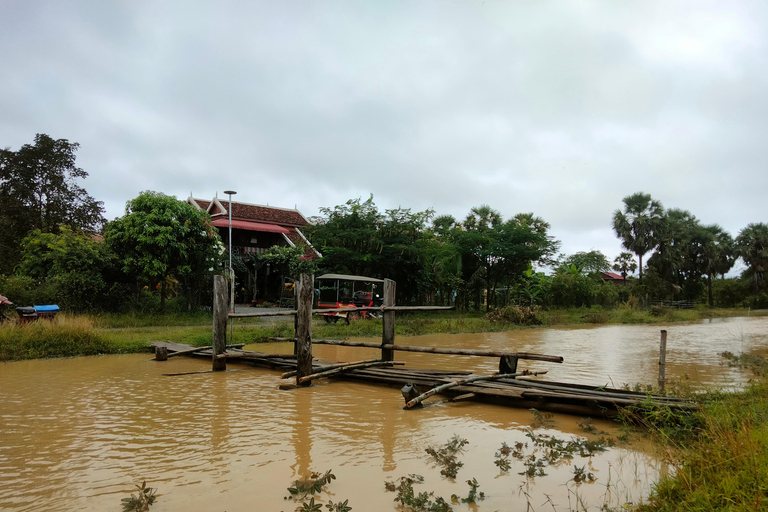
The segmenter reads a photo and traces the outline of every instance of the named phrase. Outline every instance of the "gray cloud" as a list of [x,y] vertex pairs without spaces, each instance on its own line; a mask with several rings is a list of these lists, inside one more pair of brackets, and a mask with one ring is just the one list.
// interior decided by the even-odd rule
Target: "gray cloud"
[[767,221],[764,135],[768,123],[766,91],[766,7],[760,2],[460,2],[141,2],[120,3],[84,1],[59,2],[6,1],[0,4],[0,62],[5,77],[0,84],[0,145],[16,148],[39,132],[81,143],[78,162],[90,174],[85,188],[107,206],[109,218],[122,214],[125,202],[147,188],[185,197],[191,192],[204,197],[234,187],[243,201],[298,208],[308,216],[353,197],[373,195],[379,207],[431,208],[462,219],[472,206],[487,203],[508,217],[529,210],[549,221],[567,253],[595,248],[613,256],[621,249],[610,229],[610,218],[624,196],[643,189],[670,207],[687,208],[705,223],[719,223],[734,234],[750,222]]

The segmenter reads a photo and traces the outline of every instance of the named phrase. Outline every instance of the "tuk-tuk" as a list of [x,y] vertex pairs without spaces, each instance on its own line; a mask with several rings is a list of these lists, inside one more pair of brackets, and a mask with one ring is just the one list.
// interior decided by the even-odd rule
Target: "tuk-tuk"
[[[380,306],[383,302],[379,293],[382,289],[384,280],[363,276],[336,274],[326,274],[316,278],[316,285],[319,291],[318,308],[347,308]],[[335,312],[319,313],[324,317],[326,322],[333,323],[337,322],[340,318],[345,320],[347,324],[358,318],[372,318],[378,316],[377,312],[367,311],[351,311],[349,312]]]
[[10,306],[14,304],[8,299],[0,294],[0,323],[7,321],[10,321],[10,317],[5,314],[5,310],[6,306]]

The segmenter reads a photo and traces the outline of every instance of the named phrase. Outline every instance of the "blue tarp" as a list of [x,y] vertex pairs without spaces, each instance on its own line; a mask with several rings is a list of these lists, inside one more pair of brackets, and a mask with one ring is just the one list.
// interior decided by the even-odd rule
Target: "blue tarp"
[[58,305],[35,305],[34,308],[37,313],[54,313],[59,312],[59,308]]

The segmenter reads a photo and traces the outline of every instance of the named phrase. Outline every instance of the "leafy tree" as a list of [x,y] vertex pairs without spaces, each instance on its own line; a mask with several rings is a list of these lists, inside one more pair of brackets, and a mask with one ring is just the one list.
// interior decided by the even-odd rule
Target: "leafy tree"
[[613,217],[613,227],[616,234],[621,240],[624,247],[639,257],[640,280],[642,280],[643,272],[643,256],[655,248],[658,243],[657,238],[659,228],[662,222],[664,211],[662,204],[654,199],[648,194],[638,192],[623,199],[625,209],[615,211]]
[[63,139],[55,140],[44,134],[36,134],[34,144],[25,144],[17,151],[12,151],[8,148],[0,150],[0,230],[3,234],[4,243],[0,245],[0,272],[10,272],[20,259],[19,243],[28,233],[37,230],[43,233],[57,233],[62,225],[86,231],[97,231],[103,223],[103,203],[94,199],[78,184],[78,180],[87,177],[87,173],[76,166],[75,157],[79,144]]
[[575,266],[580,269],[580,271],[590,274],[598,274],[602,272],[610,270],[611,266],[606,256],[601,252],[597,250],[593,250],[588,252],[578,252],[565,258],[563,262],[566,266]]
[[319,263],[321,269],[326,271],[393,279],[398,283],[398,302],[419,302],[421,297],[427,295],[428,277],[424,261],[427,248],[426,224],[433,214],[431,210],[413,213],[410,209],[397,208],[380,213],[371,196],[367,200],[353,199],[332,208],[320,208],[321,217],[313,219],[314,225],[306,229],[309,240],[323,255]]
[[752,287],[754,292],[758,292],[766,288],[765,273],[768,268],[768,225],[764,223],[751,223],[745,228],[741,230],[735,241],[737,253],[749,267],[749,271],[752,282]]
[[637,264],[634,260],[632,253],[626,252],[621,252],[614,260],[613,269],[621,274],[626,283],[626,277],[630,272],[634,272],[637,268]]
[[520,213],[504,223],[500,214],[486,205],[472,209],[460,228],[453,231],[453,239],[462,256],[462,278],[465,289],[465,301],[469,293],[476,292],[483,284],[487,291],[487,309],[495,302],[497,288],[503,284],[510,285],[520,281],[525,271],[531,268],[532,263],[545,263],[554,255],[559,244],[548,234],[549,224],[531,213]]
[[152,286],[159,283],[161,302],[160,309],[164,310],[168,287],[174,277],[208,277],[220,267],[224,248],[217,231],[210,225],[210,216],[205,212],[198,211],[188,203],[158,192],[146,191],[127,203],[125,216],[114,220],[107,225],[105,238],[108,245],[120,258],[124,271]]
[[36,230],[26,237],[22,243],[21,261],[16,269],[17,275],[34,279],[37,284],[48,290],[51,300],[69,310],[89,310],[104,308],[103,300],[108,288],[104,273],[109,273],[112,258],[104,243],[98,242],[84,233],[74,231],[63,225],[58,234],[46,233]]

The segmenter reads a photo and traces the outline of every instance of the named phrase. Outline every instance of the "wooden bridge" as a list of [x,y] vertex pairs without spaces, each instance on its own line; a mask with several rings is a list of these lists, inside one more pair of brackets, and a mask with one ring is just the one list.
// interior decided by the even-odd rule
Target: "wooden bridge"
[[[227,311],[227,285],[223,276],[215,276],[214,294],[213,347],[195,347],[169,342],[154,342],[157,360],[164,360],[180,355],[208,358],[212,361],[213,371],[225,370],[227,361],[244,363],[283,371],[283,379],[295,378],[294,383],[281,385],[282,390],[311,385],[312,381],[322,378],[342,379],[387,385],[400,388],[408,408],[415,407],[434,394],[441,394],[455,400],[472,400],[540,410],[592,416],[611,416],[618,413],[618,409],[650,400],[658,404],[675,408],[694,408],[692,403],[679,399],[659,396],[649,397],[644,393],[567,383],[538,381],[531,378],[548,372],[518,371],[519,360],[534,360],[562,364],[562,357],[549,355],[506,351],[440,348],[397,345],[394,337],[395,312],[402,311],[452,309],[441,307],[418,307],[394,306],[395,282],[385,279],[383,307],[356,309],[381,311],[383,318],[382,343],[311,339],[311,315],[321,311],[312,309],[313,279],[311,275],[301,275],[297,289],[297,309],[278,313],[263,311],[236,314]],[[226,345],[226,330],[228,318],[288,315],[295,316],[296,337],[279,339],[294,342],[294,354],[273,354],[242,350],[242,345]],[[402,351],[499,358],[499,372],[492,375],[474,375],[469,372],[427,369],[403,368],[404,363],[394,359],[394,351]],[[312,357],[312,344],[339,345],[375,349],[382,354],[378,358],[353,362],[321,362]]]

